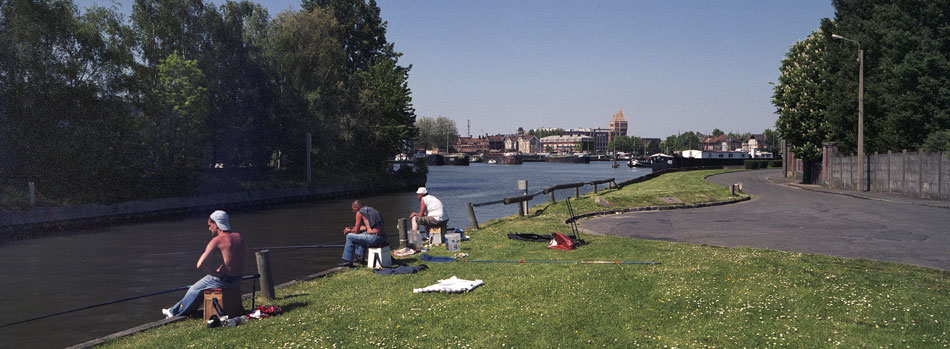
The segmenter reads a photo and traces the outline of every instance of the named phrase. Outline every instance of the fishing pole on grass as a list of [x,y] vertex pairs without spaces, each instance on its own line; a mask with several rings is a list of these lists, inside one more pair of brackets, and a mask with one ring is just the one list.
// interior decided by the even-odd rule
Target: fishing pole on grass
[[561,261],[539,260],[465,260],[465,262],[490,263],[558,263],[581,264],[661,264],[660,262],[644,261]]

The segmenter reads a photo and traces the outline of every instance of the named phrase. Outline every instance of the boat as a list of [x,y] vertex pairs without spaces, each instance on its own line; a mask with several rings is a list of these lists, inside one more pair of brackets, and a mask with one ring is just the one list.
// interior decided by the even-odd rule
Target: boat
[[486,161],[488,162],[486,163],[491,164],[497,164],[497,160],[495,159],[490,159]]
[[523,159],[521,157],[518,153],[506,153],[504,156],[504,164],[509,165],[519,165],[523,163]]
[[445,158],[443,155],[439,154],[427,154],[426,156],[425,154],[426,164],[429,166],[438,166],[445,165]]
[[546,158],[546,162],[557,163],[583,163],[585,164],[590,162],[589,156],[585,154],[577,154],[573,155],[553,155]]
[[464,154],[455,154],[444,156],[444,161],[445,165],[468,166],[469,164],[469,157]]
[[631,168],[637,167],[644,168],[651,168],[652,166],[650,162],[646,160],[633,159],[629,159],[627,162],[628,167]]

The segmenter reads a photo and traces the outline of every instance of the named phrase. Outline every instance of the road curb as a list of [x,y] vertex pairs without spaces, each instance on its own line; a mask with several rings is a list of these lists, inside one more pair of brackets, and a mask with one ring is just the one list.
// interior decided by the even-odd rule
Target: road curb
[[950,209],[950,203],[946,204],[939,204],[923,202],[917,202],[874,197],[837,191],[828,190],[823,188],[819,188],[793,183],[785,183],[777,181],[770,176],[766,178],[774,184],[815,192],[844,196],[860,199],[896,203],[924,206],[937,208]]

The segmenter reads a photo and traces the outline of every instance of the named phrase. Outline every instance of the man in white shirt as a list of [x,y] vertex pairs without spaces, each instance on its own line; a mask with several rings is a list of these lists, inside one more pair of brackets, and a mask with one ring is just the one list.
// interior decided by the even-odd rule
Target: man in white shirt
[[417,212],[412,212],[410,216],[411,226],[412,230],[417,231],[420,224],[428,227],[440,224],[444,220],[443,207],[442,202],[437,198],[432,195],[430,195],[425,187],[419,187],[416,193],[417,197],[420,201],[420,210]]

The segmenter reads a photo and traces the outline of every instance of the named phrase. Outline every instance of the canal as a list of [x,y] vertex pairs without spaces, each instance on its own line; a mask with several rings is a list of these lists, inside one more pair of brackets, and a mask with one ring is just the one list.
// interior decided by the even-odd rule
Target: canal
[[[0,290],[0,325],[34,317],[141,294],[189,285],[204,275],[193,268],[210,236],[206,228],[207,214],[170,221],[118,226],[40,239],[24,240],[0,246],[0,277],[3,281]],[[431,166],[427,186],[431,194],[443,200],[450,227],[469,228],[466,203],[486,202],[524,194],[516,187],[519,179],[527,180],[531,194],[551,185],[614,178],[618,181],[650,174],[650,169],[620,167],[612,168],[610,162],[592,162],[588,164],[538,163],[529,162],[521,165],[495,165],[475,163],[468,166]],[[175,303],[185,292],[181,291],[81,311],[11,326],[0,329],[0,348],[69,346],[163,318],[159,310]],[[353,198],[306,204],[282,206],[267,210],[231,212],[231,225],[235,231],[242,233],[251,248],[308,245],[339,242],[343,240],[342,228],[354,222],[349,206]],[[278,284],[334,267],[339,261],[342,247],[316,249],[273,250],[271,258],[274,282]],[[413,192],[362,198],[367,205],[377,208],[383,214],[388,234],[396,234],[396,221],[419,209]],[[500,204],[475,208],[479,224],[517,213],[517,206]],[[256,273],[256,265],[253,256],[245,268],[245,274]],[[558,192],[558,199],[572,195],[572,189]],[[548,198],[541,194],[531,204],[543,203]],[[251,291],[251,281],[244,281],[242,291]],[[398,238],[392,237],[389,242],[398,245]],[[581,192],[589,192],[592,188],[586,185]]]

